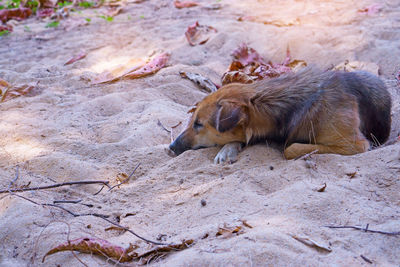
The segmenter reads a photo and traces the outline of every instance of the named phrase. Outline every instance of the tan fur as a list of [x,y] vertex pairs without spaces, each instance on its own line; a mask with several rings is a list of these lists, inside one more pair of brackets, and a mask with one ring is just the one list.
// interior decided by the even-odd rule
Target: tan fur
[[360,121],[359,101],[365,98],[357,99],[355,91],[359,90],[359,82],[366,81],[365,90],[371,90],[373,97],[367,100],[380,112],[377,116],[382,118],[385,128],[388,122],[390,130],[390,97],[385,88],[378,79],[371,75],[363,73],[352,75],[329,72],[321,72],[310,68],[298,74],[293,74],[267,81],[263,81],[252,84],[230,84],[209,95],[196,105],[189,124],[187,128],[170,147],[174,151],[179,154],[186,150],[238,142],[247,144],[253,140],[261,139],[281,141],[285,144],[284,154],[287,159],[292,159],[311,152],[320,153],[333,153],[345,155],[350,155],[367,151],[370,146],[368,141],[360,129],[367,126],[371,128],[371,121]]

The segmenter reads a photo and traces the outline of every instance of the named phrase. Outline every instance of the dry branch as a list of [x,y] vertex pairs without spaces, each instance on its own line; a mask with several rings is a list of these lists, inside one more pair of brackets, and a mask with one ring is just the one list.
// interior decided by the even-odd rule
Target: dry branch
[[368,223],[367,226],[365,228],[354,226],[324,226],[326,227],[334,229],[344,229],[342,228],[353,229],[360,230],[366,232],[376,233],[388,235],[395,236],[400,235],[400,231],[396,232],[388,232],[376,230],[372,230],[368,229]]
[[19,192],[30,191],[47,189],[54,188],[58,187],[71,185],[75,185],[80,184],[78,185],[87,184],[101,184],[105,185],[109,187],[109,181],[78,181],[74,182],[67,182],[54,184],[52,185],[35,187],[21,188],[12,189],[0,190],[0,194],[3,193]]

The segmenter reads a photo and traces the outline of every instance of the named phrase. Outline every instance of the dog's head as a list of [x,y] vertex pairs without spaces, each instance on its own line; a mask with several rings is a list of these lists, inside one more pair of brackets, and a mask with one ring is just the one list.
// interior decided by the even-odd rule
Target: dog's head
[[227,88],[222,88],[206,97],[200,102],[195,105],[197,106],[189,111],[192,115],[189,123],[187,127],[169,147],[177,156],[187,150],[196,149],[226,144],[232,142],[246,142],[245,129],[248,122],[248,105],[246,99],[246,90],[242,91],[234,86],[227,86]]

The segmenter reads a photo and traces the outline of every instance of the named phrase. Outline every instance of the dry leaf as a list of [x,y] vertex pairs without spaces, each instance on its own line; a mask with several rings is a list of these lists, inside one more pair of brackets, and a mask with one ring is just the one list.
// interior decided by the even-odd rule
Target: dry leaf
[[29,94],[35,86],[26,84],[18,87],[9,85],[6,81],[2,80],[1,79],[0,88],[0,102],[4,102],[17,97],[20,96]]
[[324,246],[323,246],[319,244],[313,240],[312,240],[307,237],[300,237],[295,235],[291,235],[292,237],[293,238],[304,244],[308,246],[316,249],[317,251],[322,252],[329,253],[333,251],[328,247]]
[[223,238],[227,238],[233,236],[231,235],[236,234],[238,235],[243,233],[242,227],[241,226],[237,226],[231,227],[224,224],[224,227],[219,227],[217,232],[216,235],[217,236],[222,236]]
[[210,79],[206,78],[199,74],[195,73],[181,71],[180,74],[181,77],[186,78],[197,84],[200,88],[204,89],[208,92],[210,93],[214,92],[218,90],[218,88]]
[[0,10],[0,20],[4,23],[11,19],[18,20],[18,21],[23,20],[27,18],[32,14],[32,10],[30,8],[26,8],[22,7],[20,8],[8,9],[4,9]]
[[222,81],[222,85],[223,85],[235,82],[240,83],[247,84],[252,83],[258,78],[255,76],[250,76],[240,71],[229,71],[225,73],[224,73],[221,79]]
[[262,18],[257,17],[253,16],[242,16],[237,19],[239,21],[247,21],[261,23],[267,25],[273,25],[279,27],[286,27],[290,26],[299,25],[300,23],[299,19],[297,18],[290,20],[285,21],[281,20],[265,20]]
[[376,64],[371,62],[351,61],[346,60],[346,61],[334,67],[333,70],[339,70],[349,72],[360,70],[368,71],[369,72],[378,76],[379,74],[379,66]]
[[217,31],[214,27],[205,25],[200,25],[197,20],[195,23],[189,26],[188,27],[185,33],[185,35],[190,45],[193,46],[206,43],[210,38],[213,34],[217,33]]
[[175,7],[179,9],[184,8],[188,8],[200,5],[196,2],[190,1],[181,1],[175,0],[174,3]]
[[278,63],[266,62],[254,49],[249,47],[245,44],[241,44],[232,54],[234,60],[229,67],[227,72],[222,75],[222,83],[223,85],[234,82],[243,83],[251,83],[256,80],[260,79],[277,77],[284,73],[293,72],[303,67],[307,66],[306,62],[301,60],[291,60],[290,52],[287,48],[287,55],[283,63]]
[[359,9],[358,12],[363,13],[364,13],[370,16],[374,15],[378,13],[382,10],[383,6],[383,5],[379,3],[375,3],[373,4],[368,6],[362,9]]
[[149,62],[142,67],[138,69],[123,75],[123,78],[132,79],[144,77],[155,73],[161,69],[161,68],[165,67],[168,60],[170,56],[169,53],[164,53],[160,55],[159,55]]
[[96,238],[77,238],[79,239],[72,240],[58,246],[48,251],[43,257],[42,262],[44,262],[47,256],[58,252],[67,251],[78,251],[83,253],[87,253],[94,254],[111,258],[119,262],[127,262],[132,261],[136,256],[137,258],[137,253],[133,252],[138,247],[131,244],[125,249],[119,246],[111,244],[111,243],[105,240]]
[[36,13],[36,16],[40,18],[44,18],[52,16],[54,13],[54,8],[41,8],[43,9],[38,9]]
[[327,185],[325,182],[324,184],[321,188],[317,189],[317,192],[324,192],[327,186]]
[[84,52],[80,52],[80,53],[69,60],[63,65],[68,65],[73,63],[86,57],[87,54]]
[[356,170],[355,172],[347,173],[346,172],[347,177],[348,175],[350,179],[354,178],[357,173]]

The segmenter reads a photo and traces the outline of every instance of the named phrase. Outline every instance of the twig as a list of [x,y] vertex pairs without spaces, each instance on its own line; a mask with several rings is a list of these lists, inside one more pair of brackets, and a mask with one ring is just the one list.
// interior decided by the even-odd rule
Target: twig
[[108,219],[107,220],[108,215],[103,215],[95,213],[78,214],[71,211],[59,205],[46,203],[41,204],[23,196],[15,194],[11,195],[16,196],[26,200],[34,204],[41,206],[47,206],[59,208],[75,217],[86,216],[92,216],[100,218],[116,226],[129,232],[140,239],[141,239],[149,243],[151,243],[157,245],[170,245],[172,244],[167,244],[150,240],[143,237],[137,234],[133,231],[128,228],[123,226]]
[[53,204],[64,203],[78,204],[79,203],[83,200],[81,199],[77,199],[79,200],[55,200],[54,199]]
[[20,192],[37,190],[48,189],[53,188],[70,185],[74,185],[79,184],[79,185],[84,184],[102,184],[109,187],[109,181],[76,181],[74,182],[67,182],[61,183],[45,186],[34,187],[26,188],[18,188],[14,189],[0,190],[0,194],[3,193]]
[[373,262],[369,259],[362,255],[360,255],[361,258],[368,263],[372,264]]
[[364,228],[355,226],[323,226],[326,227],[335,229],[340,228],[347,228],[359,230],[366,232],[377,233],[388,235],[395,236],[400,235],[400,231],[396,232],[388,232],[376,230],[369,230],[368,228],[369,224],[366,224],[368,225]]
[[98,194],[103,190],[104,186],[104,184],[100,189],[100,190],[95,193],[94,196]]
[[171,133],[171,130],[169,130],[163,125],[159,119],[158,118],[158,123],[157,124],[163,128],[163,129],[169,133]]
[[54,199],[53,204],[65,203],[70,204],[78,204],[86,206],[90,208],[91,208],[95,205],[91,204],[79,203],[83,200],[81,199],[77,200],[55,200]]
[[163,129],[169,133],[170,133],[171,144],[174,140],[173,139],[173,129],[177,127],[182,124],[182,121],[179,122],[175,125],[170,127],[170,130],[165,127],[158,118],[158,122],[157,124],[163,128]]
[[11,181],[8,187],[7,191],[9,191],[13,185],[19,177],[19,167],[17,164],[16,169],[15,178]]
[[119,183],[115,185],[110,188],[109,188],[108,192],[112,190],[112,189],[125,183],[131,178],[137,169],[141,164],[142,163],[138,163],[137,165],[129,176],[125,179]]
[[306,158],[318,152],[318,149],[312,151],[311,152],[299,157],[294,159],[295,160],[305,159]]

